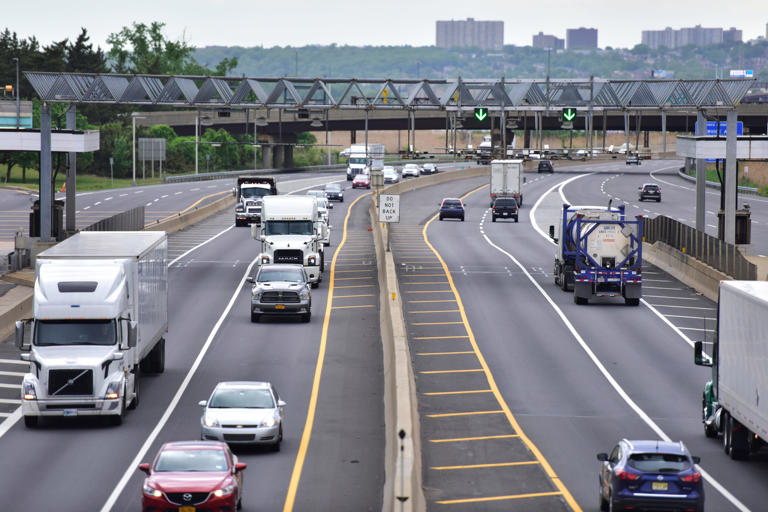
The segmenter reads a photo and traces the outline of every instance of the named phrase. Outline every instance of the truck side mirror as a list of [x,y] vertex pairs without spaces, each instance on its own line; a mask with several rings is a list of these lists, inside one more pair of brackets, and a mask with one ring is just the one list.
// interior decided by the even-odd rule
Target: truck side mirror
[[523,183],[526,183],[527,181],[527,177],[523,177]]
[[554,240],[555,238],[555,227],[554,225],[550,225],[549,228],[549,237]]
[[261,232],[261,226],[258,224],[253,223],[255,224],[251,224],[251,235],[253,239],[260,240]]
[[706,366],[711,367],[713,364],[711,359],[703,353],[703,341],[694,341],[694,361],[696,365],[701,366]]
[[26,321],[15,321],[15,336],[14,340],[15,342],[15,346],[20,350],[26,351],[30,350],[30,346],[24,346],[25,328]]
[[127,348],[132,348],[136,347],[137,343],[137,339],[138,333],[137,329],[139,324],[135,321],[128,321],[127,328]]

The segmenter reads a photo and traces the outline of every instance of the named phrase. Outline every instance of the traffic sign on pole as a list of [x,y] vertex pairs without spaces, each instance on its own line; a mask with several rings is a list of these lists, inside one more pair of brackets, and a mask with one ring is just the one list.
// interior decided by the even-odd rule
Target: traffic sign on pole
[[400,216],[400,204],[399,195],[387,194],[383,194],[379,196],[379,222],[398,223]]

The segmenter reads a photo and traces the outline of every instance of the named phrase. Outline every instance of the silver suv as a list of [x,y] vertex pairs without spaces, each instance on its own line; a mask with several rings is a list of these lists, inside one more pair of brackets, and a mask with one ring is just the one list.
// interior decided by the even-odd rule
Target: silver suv
[[258,322],[264,314],[285,315],[300,315],[303,322],[309,322],[311,318],[311,300],[310,283],[303,266],[295,264],[269,264],[260,266],[255,278],[250,277],[246,280],[253,285],[251,293],[251,322]]

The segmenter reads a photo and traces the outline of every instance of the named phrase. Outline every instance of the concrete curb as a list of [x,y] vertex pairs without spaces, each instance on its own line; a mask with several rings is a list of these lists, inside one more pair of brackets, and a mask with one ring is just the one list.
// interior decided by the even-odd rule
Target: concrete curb
[[[738,186],[739,192],[748,194],[759,195],[759,190],[758,188],[742,186]],[[696,182],[696,178],[687,174],[687,173],[681,170],[678,170],[678,175],[685,180],[694,183]],[[716,182],[710,181],[706,181],[706,186],[710,188],[721,189],[721,184]]]
[[15,321],[33,316],[33,288],[26,286],[16,286],[10,290],[0,298],[0,307],[3,311],[0,314],[0,341],[5,339],[15,332]]
[[[396,270],[392,253],[386,251],[387,231],[389,227],[378,222],[377,202],[374,196],[369,211],[376,249],[381,304],[380,321],[383,350],[385,421],[385,479],[382,508],[386,512],[396,510],[398,496],[409,497],[398,510],[405,512],[422,512],[426,510],[426,500],[423,493],[420,427],[416,389]],[[381,193],[398,194],[446,182],[488,175],[489,166],[472,166],[471,168],[447,172],[399,182],[383,189]],[[400,429],[406,432],[401,451],[398,435]]]
[[714,302],[718,302],[718,291],[720,281],[733,279],[733,278],[674,248],[662,242],[657,242],[653,244],[643,243],[643,258],[650,263],[660,268],[685,284],[695,289]]

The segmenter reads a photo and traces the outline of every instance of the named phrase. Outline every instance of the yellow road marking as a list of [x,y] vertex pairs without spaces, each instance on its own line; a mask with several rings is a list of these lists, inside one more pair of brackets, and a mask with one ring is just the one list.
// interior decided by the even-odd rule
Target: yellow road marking
[[406,293],[412,294],[417,293],[452,293],[452,291],[450,290],[413,290],[409,291],[404,292]]
[[367,269],[359,269],[357,270],[338,270],[335,272],[340,273],[344,273],[363,272],[371,272],[371,270]]
[[411,303],[437,303],[452,302],[456,302],[456,300],[454,299],[445,299],[443,300],[410,300],[406,302]]
[[333,309],[344,309],[363,308],[374,308],[377,306],[375,305],[351,305],[347,306],[334,306]]
[[458,394],[472,394],[489,393],[493,391],[489,389],[487,390],[473,390],[459,391],[437,392],[428,392],[422,394],[429,396],[455,395]]
[[460,325],[463,323],[461,322],[414,322],[410,324],[416,326],[435,325]]
[[[501,393],[486,361],[480,350],[469,322],[466,313],[461,297],[456,287],[449,269],[443,258],[430,242],[427,233],[429,226],[439,215],[435,213],[425,224],[422,229],[422,235],[425,242],[439,260],[447,279],[456,299],[460,314],[468,334],[470,343],[485,373],[490,387],[509,423],[540,464],[559,492],[574,512],[581,512],[581,508],[536,445],[529,439],[520,426]],[[462,199],[489,186],[483,185],[464,195]]]
[[454,438],[438,439],[430,440],[430,442],[435,443],[462,442],[482,440],[501,439],[511,438],[515,438],[520,437],[516,434],[507,434],[503,435],[497,435],[483,436],[460,438]]
[[471,351],[454,351],[452,352],[440,352],[420,353],[416,353],[416,355],[425,356],[446,355],[472,354],[475,352]]
[[354,295],[341,295],[334,297],[338,299],[343,298],[348,298],[367,297],[372,297],[376,295],[374,294],[358,294]]
[[444,466],[430,467],[430,469],[437,470],[448,470],[471,469],[487,468],[502,467],[508,467],[530,465],[537,465],[540,463],[537,461],[524,461],[520,462],[496,463],[481,464],[471,465],[449,466]]
[[443,313],[450,313],[459,312],[458,308],[453,310],[426,310],[412,311],[408,311],[409,314],[424,314]]
[[419,373],[424,374],[437,374],[460,373],[466,373],[479,372],[483,372],[482,368],[478,369],[468,369],[446,370],[420,371]]
[[440,284],[444,284],[448,282],[446,281],[436,281],[432,282],[428,281],[421,281],[417,282],[412,282],[402,283],[405,285],[421,285]]
[[291,512],[295,503],[296,495],[311,436],[316,410],[320,384],[327,343],[330,320],[333,308],[333,298],[335,278],[335,268],[338,255],[346,240],[348,223],[352,210],[356,203],[371,193],[366,193],[355,199],[349,206],[345,218],[342,238],[332,260],[330,276],[328,287],[326,310],[324,318],[313,383],[305,422],[300,443],[291,476],[284,505],[283,512]]
[[365,276],[361,277],[353,277],[339,278],[335,279],[338,281],[357,280],[361,280],[372,279],[375,277],[371,276]]
[[459,335],[455,336],[442,336],[420,337],[415,337],[411,339],[418,340],[439,340],[444,339],[469,338],[469,336],[465,335]]
[[361,285],[353,285],[337,286],[336,289],[361,288],[375,286],[375,283],[371,284]]
[[437,274],[426,274],[412,273],[408,273],[398,277],[405,278],[412,278],[429,277],[433,277],[444,276],[444,274],[443,273]]
[[481,411],[465,412],[449,413],[431,414],[425,415],[429,418],[439,418],[448,417],[463,416],[482,415],[499,414],[503,414],[504,410],[496,410],[492,411]]
[[566,497],[563,492],[544,492],[540,493],[533,493],[514,495],[499,496],[479,498],[457,499],[436,501],[437,504],[457,504],[472,503],[496,501],[543,497],[558,496],[562,494]]
[[372,263],[348,263],[344,264],[338,266],[340,267],[359,266],[373,266]]

